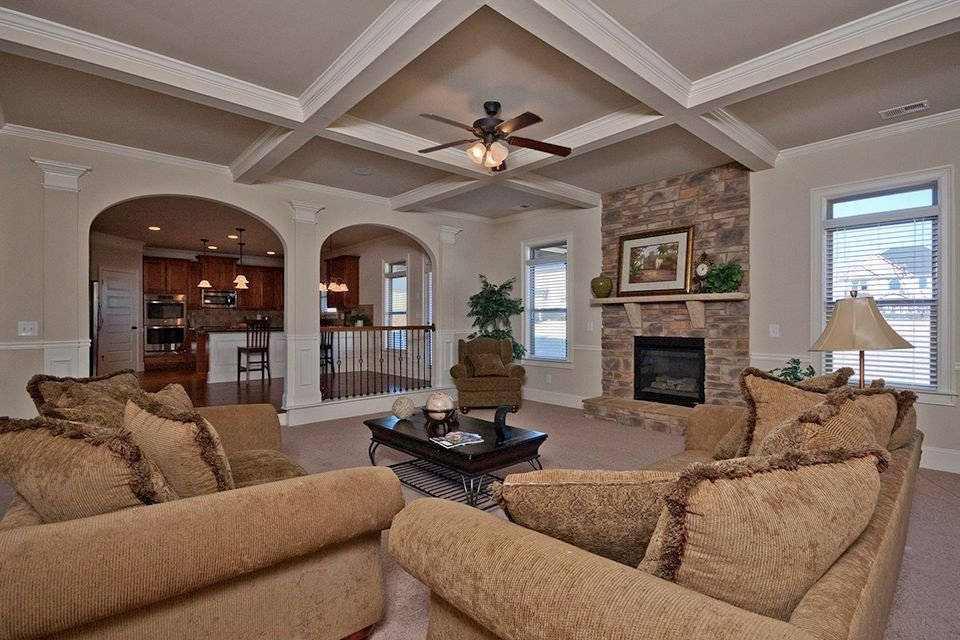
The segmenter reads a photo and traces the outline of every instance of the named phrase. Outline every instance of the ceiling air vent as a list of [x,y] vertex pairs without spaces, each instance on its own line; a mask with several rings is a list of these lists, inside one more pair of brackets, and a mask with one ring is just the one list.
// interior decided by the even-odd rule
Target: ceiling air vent
[[886,109],[879,111],[881,119],[886,120],[910,114],[927,110],[929,106],[927,99],[918,102]]

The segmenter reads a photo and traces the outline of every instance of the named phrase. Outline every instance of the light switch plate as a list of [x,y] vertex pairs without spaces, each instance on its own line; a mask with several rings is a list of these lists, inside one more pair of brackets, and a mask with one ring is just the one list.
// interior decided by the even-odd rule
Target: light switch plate
[[18,321],[17,328],[18,332],[18,336],[38,336],[39,332],[39,321]]
[[780,324],[769,324],[769,336],[776,338],[780,337]]

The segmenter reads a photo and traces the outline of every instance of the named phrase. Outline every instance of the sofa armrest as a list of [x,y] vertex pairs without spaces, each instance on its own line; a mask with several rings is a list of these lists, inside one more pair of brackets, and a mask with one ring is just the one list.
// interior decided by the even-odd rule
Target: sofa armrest
[[206,407],[201,407],[196,410],[212,424],[219,435],[225,451],[228,456],[233,452],[252,449],[281,449],[281,428],[276,410],[271,404],[247,404]]
[[719,442],[747,410],[743,407],[706,404],[695,406],[689,415],[685,439],[685,449],[713,451]]
[[814,640],[810,635],[785,622],[761,616],[526,529],[476,509],[437,499],[424,499],[410,504],[395,518],[390,534],[390,551],[403,568],[426,584],[435,594],[496,635],[507,640],[572,640],[582,638],[587,628],[591,638],[641,639],[674,637],[698,640],[775,638],[794,640]]
[[453,379],[460,379],[469,377],[469,373],[465,364],[454,364],[450,370],[450,374]]
[[525,368],[521,365],[511,363],[505,365],[506,372],[508,377],[515,378],[523,378],[525,375]]
[[[142,506],[73,521],[24,527],[0,533],[0,579],[6,597],[0,607],[0,638],[44,636],[187,593],[387,528],[404,503],[396,475],[387,468],[367,467],[339,470],[149,506]],[[36,595],[43,592],[57,595],[61,604]]]

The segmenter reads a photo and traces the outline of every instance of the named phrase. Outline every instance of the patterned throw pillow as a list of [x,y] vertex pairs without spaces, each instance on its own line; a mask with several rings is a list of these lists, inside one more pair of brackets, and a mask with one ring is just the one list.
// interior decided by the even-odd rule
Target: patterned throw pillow
[[823,402],[819,403],[792,420],[788,420],[772,430],[760,444],[759,455],[773,455],[792,450],[802,450],[806,451],[843,448],[857,450],[879,448],[873,429],[852,389],[846,388],[832,391]]
[[479,354],[469,354],[466,358],[468,362],[473,368],[475,376],[480,377],[495,376],[506,377],[507,373],[506,369],[499,356],[495,354],[485,353]]
[[821,391],[826,392],[846,385],[850,377],[855,373],[853,369],[849,367],[844,367],[831,373],[809,378],[796,383],[796,386],[802,389],[812,391]]
[[642,558],[663,506],[663,497],[673,486],[678,474],[664,471],[607,471],[545,470],[536,472],[508,475],[502,484],[494,486],[494,497],[511,521],[607,558],[633,566]]
[[200,414],[193,411],[183,412],[172,410],[165,404],[140,396],[127,401],[124,413],[124,425],[144,451],[157,465],[175,491],[182,497],[189,497],[233,489],[234,482],[229,464],[218,435],[211,425]]
[[176,500],[178,496],[165,480],[158,468],[147,458],[128,432],[91,425],[42,417],[29,420],[0,418],[0,473],[33,508],[44,522],[59,522],[111,512],[128,507]]
[[35,375],[28,381],[27,390],[36,405],[41,416],[94,424],[118,430],[123,427],[123,407],[129,398],[143,393],[136,375],[131,370],[123,370],[108,375],[90,378],[61,378],[45,375]]
[[880,492],[879,472],[886,468],[890,456],[883,450],[834,450],[805,452],[795,451],[773,456],[741,458],[707,464],[694,464],[682,472],[673,490],[665,498],[666,504],[639,569],[659,577],[764,616],[786,620],[804,595],[859,536],[872,518]]

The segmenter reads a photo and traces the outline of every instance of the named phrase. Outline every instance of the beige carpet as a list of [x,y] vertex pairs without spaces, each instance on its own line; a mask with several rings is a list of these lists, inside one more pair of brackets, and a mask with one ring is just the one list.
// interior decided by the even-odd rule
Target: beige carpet
[[[953,600],[960,587],[960,475],[923,470],[918,478],[902,571],[885,638],[889,640],[960,638],[960,614]],[[637,428],[620,428],[610,423],[588,419],[578,410],[528,401],[518,414],[508,416],[508,424],[541,430],[551,434],[541,449],[543,465],[548,468],[617,469],[638,468],[682,449],[682,438]],[[362,424],[362,418],[350,418],[289,428],[284,431],[284,449],[310,472],[370,464],[366,454],[370,433]],[[388,605],[386,616],[373,635],[374,640],[415,640],[426,635],[428,592],[422,585],[404,572],[384,553]],[[390,464],[405,459],[403,455],[381,446],[377,454],[378,464]],[[11,495],[10,487],[0,480],[0,512],[5,509]],[[416,491],[403,488],[408,501],[422,497]],[[474,411],[471,416],[491,418],[492,411]],[[518,466],[505,472],[529,470],[529,466]],[[503,517],[498,510],[491,515]]]

